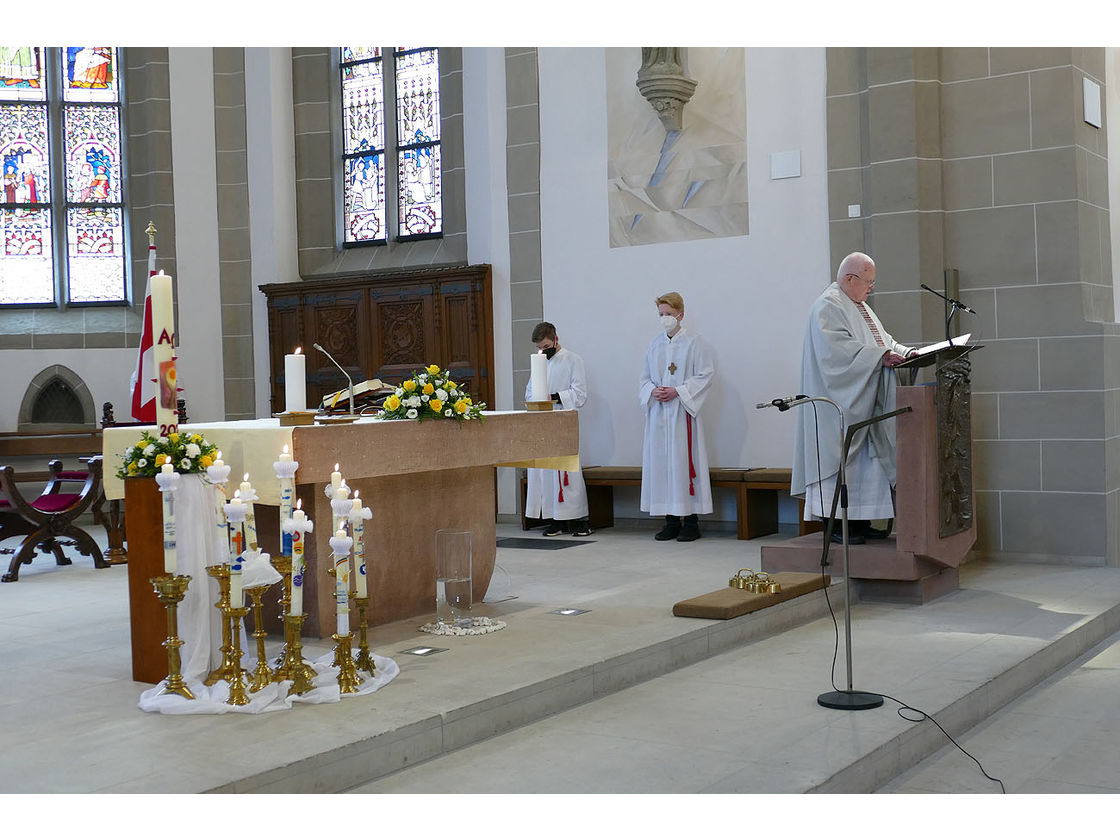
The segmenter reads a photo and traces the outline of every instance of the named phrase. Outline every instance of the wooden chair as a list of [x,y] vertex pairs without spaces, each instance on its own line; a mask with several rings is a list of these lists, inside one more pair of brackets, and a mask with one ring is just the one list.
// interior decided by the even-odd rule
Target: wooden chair
[[[47,483],[39,496],[29,502],[21,493],[14,468],[9,465],[0,467],[0,541],[15,536],[25,536],[15,554],[8,571],[2,578],[3,582],[17,582],[20,564],[30,564],[39,550],[54,553],[57,565],[70,565],[72,561],[66,556],[58,539],[64,537],[74,540],[81,555],[93,557],[95,568],[109,568],[95,540],[74,522],[100,496],[102,477],[102,456],[86,458],[87,470],[67,471],[60,460],[49,461]],[[81,484],[79,492],[67,492],[67,488]]]

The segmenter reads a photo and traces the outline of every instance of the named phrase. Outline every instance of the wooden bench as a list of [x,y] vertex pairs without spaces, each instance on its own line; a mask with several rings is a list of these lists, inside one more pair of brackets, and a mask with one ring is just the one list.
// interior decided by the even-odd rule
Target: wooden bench
[[[791,495],[791,469],[762,467],[758,468],[710,468],[709,474],[712,487],[733,490],[736,496],[737,538],[744,540],[777,533],[779,499],[781,495]],[[590,522],[592,529],[613,526],[613,486],[639,486],[641,482],[641,468],[636,466],[592,466],[583,468],[582,473],[588,494]],[[803,500],[798,500],[799,533],[804,534],[820,530],[819,523],[803,521]],[[526,531],[536,521],[525,517],[524,508],[526,481],[522,476],[522,526]]]
[[[72,561],[65,555],[59,538],[71,538],[81,554],[92,557],[96,568],[107,568],[110,564],[105,560],[97,543],[75,520],[102,494],[102,458],[98,455],[85,459],[86,469],[70,471],[64,470],[62,461],[55,459],[48,464],[44,489],[34,498],[25,498],[19,485],[37,478],[42,474],[18,474],[11,465],[0,466],[0,541],[16,536],[24,536],[7,572],[0,579],[4,582],[17,582],[21,564],[30,564],[38,551],[51,551],[58,565],[70,565]],[[72,489],[76,484],[81,486],[75,493]]]

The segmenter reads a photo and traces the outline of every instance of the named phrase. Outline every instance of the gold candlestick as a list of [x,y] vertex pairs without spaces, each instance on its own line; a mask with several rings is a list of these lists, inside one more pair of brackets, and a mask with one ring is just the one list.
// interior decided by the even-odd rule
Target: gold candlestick
[[292,685],[288,691],[288,695],[294,694],[301,695],[313,688],[312,680],[317,675],[313,668],[303,660],[301,636],[303,620],[308,616],[287,614],[284,618],[286,639],[285,652],[285,660],[274,676],[277,682],[287,679],[292,680]]
[[263,595],[272,584],[267,584],[244,588],[244,592],[249,594],[252,598],[255,627],[252,637],[256,640],[257,656],[257,663],[252,675],[249,687],[249,692],[256,692],[273,682],[273,673],[268,664],[264,640],[268,636],[263,626],[263,610],[262,599]]
[[183,644],[177,633],[177,607],[185,596],[191,577],[167,574],[150,579],[155,591],[166,610],[168,627],[167,638],[163,644],[167,650],[168,662],[168,675],[165,688],[159,694],[176,694],[190,700],[196,699],[186,685],[181,674],[181,660],[179,649]]
[[355,662],[356,669],[367,672],[371,677],[375,676],[375,665],[367,641],[366,610],[368,603],[368,597],[359,597],[355,596],[354,600],[358,610],[359,640],[359,650]]
[[351,647],[352,635],[349,633],[342,635],[336,633],[331,637],[336,641],[335,656],[335,661],[339,666],[338,683],[342,694],[357,692],[361,684],[361,680],[358,676],[351,654]]
[[207,574],[214,578],[218,581],[220,593],[219,601],[214,605],[222,614],[222,644],[220,648],[222,655],[222,661],[220,665],[211,671],[204,681],[205,686],[211,686],[220,680],[229,678],[231,670],[231,637],[227,612],[230,607],[230,563],[211,565],[206,568]]
[[[287,616],[291,602],[291,590],[292,586],[291,577],[292,559],[290,555],[279,555],[274,557],[270,557],[270,561],[275,570],[282,575],[282,593],[279,601],[280,609],[280,616],[283,618]],[[272,679],[277,682],[291,677],[285,676],[281,677],[280,672],[283,668],[287,654],[287,631],[285,622],[284,642],[279,654],[274,660],[275,671]]]
[[231,626],[231,650],[230,654],[231,668],[226,678],[230,688],[229,698],[226,702],[231,705],[246,705],[249,701],[246,693],[245,678],[246,673],[240,663],[242,652],[240,646],[240,621],[248,614],[250,607],[231,607],[227,608]]

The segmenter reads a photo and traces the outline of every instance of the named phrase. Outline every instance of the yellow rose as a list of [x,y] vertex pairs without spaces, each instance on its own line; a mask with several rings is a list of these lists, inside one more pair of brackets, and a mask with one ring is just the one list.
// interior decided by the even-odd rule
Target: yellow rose
[[173,432],[168,435],[168,439],[174,444],[177,444],[179,440],[179,433]]
[[207,468],[212,465],[214,460],[212,456],[203,454],[200,458],[199,463],[200,467]]
[[385,408],[389,411],[395,411],[399,409],[401,405],[400,399],[395,394],[389,396],[384,403]]
[[402,387],[403,387],[405,391],[410,392],[414,391],[417,387],[417,383],[413,380],[409,379],[402,383]]
[[440,367],[435,364],[431,364],[426,368],[427,372],[431,375],[436,375],[440,373]]
[[170,461],[170,456],[163,454],[157,454],[154,462],[156,467],[161,467],[163,463]]
[[132,462],[128,464],[127,469],[130,474],[135,474],[138,468],[136,462]]
[[454,391],[458,386],[452,381],[448,379],[446,387],[449,391]]
[[435,389],[434,385],[430,382],[425,383],[422,390],[423,394],[430,395],[434,393]]
[[438,413],[442,411],[443,404],[438,398],[434,398],[429,401],[429,405],[433,411]]
[[458,414],[462,414],[466,412],[468,406],[468,402],[464,399],[460,399],[459,401],[454,404],[454,409]]
[[201,435],[195,434],[191,436],[191,441],[198,444],[202,443],[203,439]]

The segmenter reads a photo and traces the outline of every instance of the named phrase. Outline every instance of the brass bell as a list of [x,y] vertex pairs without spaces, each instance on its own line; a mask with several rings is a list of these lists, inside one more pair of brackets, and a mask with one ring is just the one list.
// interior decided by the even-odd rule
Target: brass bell
[[768,590],[770,594],[777,594],[781,593],[781,584],[776,581],[772,581],[769,585]]
[[764,572],[759,572],[753,577],[751,591],[761,594],[766,592],[769,584],[769,575]]
[[749,579],[743,576],[743,572],[749,572],[753,579],[754,571],[750,569],[740,569],[735,576],[729,580],[729,585],[731,588],[744,589],[748,588],[748,581]]

